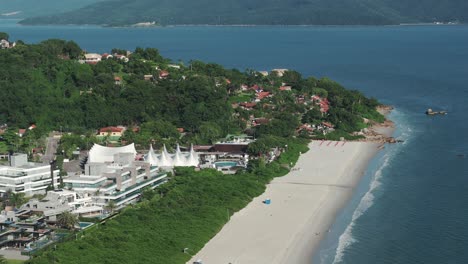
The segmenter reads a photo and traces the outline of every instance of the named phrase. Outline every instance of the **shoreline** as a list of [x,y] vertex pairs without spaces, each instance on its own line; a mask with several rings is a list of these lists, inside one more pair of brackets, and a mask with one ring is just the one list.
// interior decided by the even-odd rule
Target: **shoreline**
[[[312,141],[309,145],[310,150],[306,153],[302,154],[296,164],[287,175],[274,179],[267,187],[263,194],[255,198],[244,208],[233,215],[228,223],[187,263],[190,264],[199,259],[205,264],[218,263],[300,263],[310,263],[323,238],[335,220],[337,215],[347,203],[368,167],[370,162],[388,141],[382,139],[390,138],[394,130],[394,124],[388,121],[380,125],[373,125],[369,130],[379,134],[379,139],[369,138],[364,142],[360,141]],[[271,204],[267,205],[262,202],[267,199],[271,199]]]

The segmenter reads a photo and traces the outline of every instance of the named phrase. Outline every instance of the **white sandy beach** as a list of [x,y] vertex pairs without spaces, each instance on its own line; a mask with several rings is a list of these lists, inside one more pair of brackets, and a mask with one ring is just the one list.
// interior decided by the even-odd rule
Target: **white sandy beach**
[[[350,197],[354,188],[364,173],[370,160],[377,152],[380,144],[367,142],[347,142],[315,141],[309,144],[310,150],[301,156],[293,170],[286,176],[274,179],[267,187],[266,192],[256,198],[245,208],[233,215],[230,220],[217,235],[206,244],[204,248],[191,259],[190,264],[200,258],[204,264],[236,264],[311,263],[312,256],[321,239],[333,222],[338,211],[343,207]],[[266,199],[271,199],[271,204],[267,205],[261,202]]]

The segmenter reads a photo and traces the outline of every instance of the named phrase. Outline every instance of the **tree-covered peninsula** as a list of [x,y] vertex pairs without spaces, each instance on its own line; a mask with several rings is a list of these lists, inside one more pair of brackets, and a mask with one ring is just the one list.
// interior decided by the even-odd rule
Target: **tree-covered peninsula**
[[468,18],[467,14],[468,6],[467,1],[457,0],[438,1],[434,0],[325,0],[291,0],[275,1],[253,0],[231,0],[221,1],[207,0],[195,1],[181,0],[163,1],[141,0],[118,0],[116,1],[105,1],[90,5],[80,9],[65,13],[26,19],[20,23],[29,24],[91,24],[115,26],[128,26],[145,22],[153,22],[160,25],[182,25],[186,24],[195,25],[382,25],[406,23],[457,22],[466,22]]
[[[4,151],[10,150],[30,152],[35,147],[31,143],[53,130],[71,132],[63,138],[58,151],[66,156],[69,149],[86,148],[88,142],[93,140],[96,129],[107,126],[123,125],[137,129],[127,129],[120,141],[128,143],[134,142],[140,150],[152,144],[156,146],[180,144],[209,144],[229,134],[247,133],[257,140],[247,148],[253,158],[245,169],[234,175],[224,175],[214,170],[204,170],[197,172],[190,168],[176,168],[169,182],[152,191],[143,192],[140,203],[124,209],[115,217],[69,237],[64,242],[35,252],[29,263],[184,263],[221,229],[232,214],[246,206],[253,198],[261,194],[272,178],[286,174],[302,152],[307,151],[307,141],[314,138],[351,139],[359,137],[355,133],[375,122],[382,122],[384,117],[375,110],[379,103],[357,91],[347,90],[332,80],[325,78],[304,77],[294,70],[279,69],[268,72],[228,69],[216,64],[196,61],[174,63],[160,55],[156,48],[138,48],[132,52],[113,48],[106,54],[86,54],[75,42],[54,39],[35,44],[26,44],[20,41],[0,51],[0,124],[3,124],[0,145]],[[275,147],[282,149],[282,154],[273,161],[263,159]],[[17,130],[35,125],[20,138]]]

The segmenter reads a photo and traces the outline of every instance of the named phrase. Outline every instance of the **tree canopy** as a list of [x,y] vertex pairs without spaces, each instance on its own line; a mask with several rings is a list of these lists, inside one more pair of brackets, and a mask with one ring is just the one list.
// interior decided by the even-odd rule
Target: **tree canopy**
[[[120,8],[109,8],[111,4],[107,1],[87,6],[83,8],[66,13],[27,19],[20,23],[33,24],[89,24],[112,25],[130,25],[142,22],[155,22],[161,25],[193,24],[230,25],[234,24],[287,25],[374,25],[445,21],[443,22],[454,21],[466,22],[468,18],[467,12],[468,6],[467,1],[457,0],[447,0],[443,1],[431,0],[352,0],[340,1],[318,0],[288,0],[267,2],[259,0],[227,0],[223,1],[203,0],[198,1],[178,0],[169,1],[135,0],[116,0],[112,4]],[[106,15],[102,16],[102,10],[106,10]]]

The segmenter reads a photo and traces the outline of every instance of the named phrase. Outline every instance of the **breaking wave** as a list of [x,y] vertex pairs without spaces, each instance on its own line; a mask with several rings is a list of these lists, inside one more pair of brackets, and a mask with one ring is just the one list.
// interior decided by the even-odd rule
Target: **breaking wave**
[[383,171],[387,168],[394,156],[406,145],[407,145],[413,134],[413,129],[409,126],[407,121],[402,113],[395,109],[390,117],[390,119],[394,120],[398,127],[395,134],[398,138],[403,140],[403,143],[395,146],[384,155],[382,159],[383,160],[382,164],[375,173],[369,185],[369,189],[362,198],[359,203],[352,216],[350,224],[346,228],[342,235],[339,238],[335,256],[333,262],[333,264],[342,262],[346,249],[358,240],[353,237],[353,229],[357,220],[374,204],[375,192],[382,184]]

